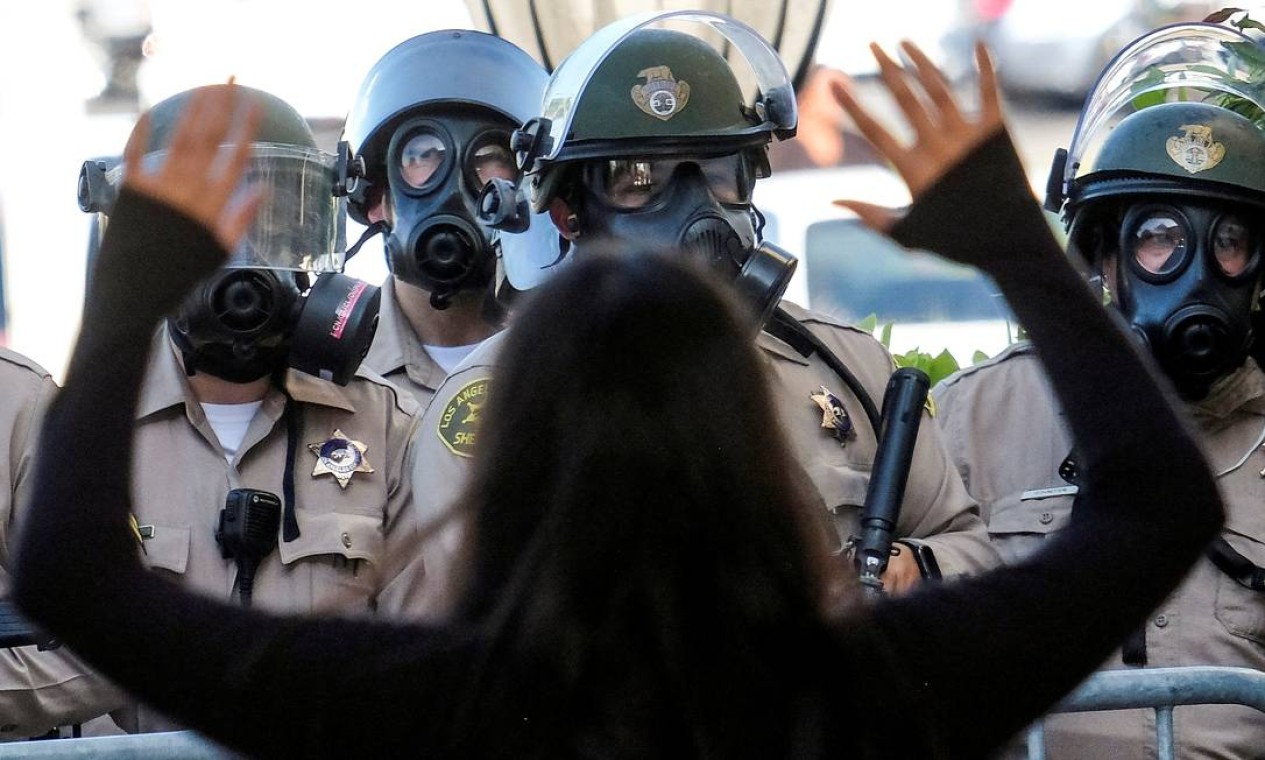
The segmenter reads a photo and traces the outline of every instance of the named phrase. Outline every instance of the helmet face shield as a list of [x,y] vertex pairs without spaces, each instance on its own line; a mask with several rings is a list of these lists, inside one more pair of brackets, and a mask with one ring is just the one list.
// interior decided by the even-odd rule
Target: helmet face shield
[[[1259,125],[1265,123],[1265,85],[1255,73],[1265,64],[1265,55],[1253,40],[1230,27],[1205,23],[1188,23],[1165,26],[1141,37],[1121,50],[1103,71],[1085,101],[1060,178],[1065,194],[1075,199],[1077,185],[1090,174],[1117,169],[1113,157],[1103,152],[1116,127],[1130,116],[1165,103],[1202,103],[1244,116]],[[1160,136],[1160,146],[1169,157],[1153,166],[1127,167],[1140,171],[1197,179],[1214,178],[1205,172],[1220,164],[1224,149],[1218,147],[1219,135],[1192,123],[1192,129]]]
[[[343,267],[343,254],[336,251],[337,200],[333,191],[335,176],[333,155],[313,149],[271,144],[255,144],[238,193],[251,186],[263,186],[264,194],[259,209],[247,232],[224,266],[228,268],[248,268],[299,271],[314,273],[339,272]],[[143,165],[148,169],[159,167],[166,158],[166,151],[155,151],[143,157]],[[116,191],[124,179],[121,165],[107,172],[107,179]],[[221,148],[221,160],[227,161],[231,148],[227,146]]]

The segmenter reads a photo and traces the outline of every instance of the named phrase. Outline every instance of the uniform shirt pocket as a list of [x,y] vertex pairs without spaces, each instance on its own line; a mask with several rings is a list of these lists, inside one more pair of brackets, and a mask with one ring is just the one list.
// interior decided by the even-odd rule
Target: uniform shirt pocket
[[[150,569],[161,569],[182,575],[187,571],[189,560],[191,532],[189,528],[154,525],[150,537],[142,539],[143,554],[142,559]],[[146,530],[152,526],[145,526]]]
[[380,516],[337,512],[308,513],[298,511],[301,535],[293,541],[279,543],[279,556],[293,580],[301,589],[304,576],[309,585],[311,612],[333,611],[348,612],[363,604],[370,608],[376,598],[385,548]]
[[822,499],[830,515],[839,543],[834,548],[842,548],[849,539],[860,534],[860,520],[864,507],[870,474],[844,467],[833,468],[830,478],[814,479],[813,485]]
[[[1216,617],[1231,635],[1251,640],[1265,647],[1265,592],[1256,591],[1245,587],[1218,569],[1216,600]],[[1228,529],[1224,537],[1236,551],[1258,566],[1265,566],[1265,543]]]
[[1005,496],[995,501],[989,509],[988,529],[991,541],[1006,564],[1012,564],[1024,559],[1039,548],[1047,535],[1067,525],[1070,520],[1075,497],[1071,494],[1058,494],[1033,499],[1034,492],[1025,492]]

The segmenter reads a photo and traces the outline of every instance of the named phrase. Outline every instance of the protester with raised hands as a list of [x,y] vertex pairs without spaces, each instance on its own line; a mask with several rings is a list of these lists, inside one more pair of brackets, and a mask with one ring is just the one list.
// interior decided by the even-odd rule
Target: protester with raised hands
[[[63,390],[46,423],[35,489],[40,508],[26,529],[15,594],[28,613],[135,694],[237,749],[268,756],[420,754],[582,756],[978,757],[1001,743],[1079,681],[1181,576],[1220,523],[1220,503],[1206,465],[1146,366],[1063,259],[1031,197],[1002,124],[961,115],[951,101],[931,106],[912,150],[878,141],[913,185],[914,203],[892,234],[986,269],[1001,284],[1040,347],[1084,454],[1085,482],[1076,521],[1040,554],[1018,567],[921,589],[867,608],[832,603],[839,564],[827,561],[826,544],[803,520],[807,510],[775,425],[767,425],[768,389],[754,372],[740,382],[730,371],[757,366],[741,311],[699,272],[663,256],[596,256],[568,267],[525,306],[511,331],[500,378],[482,411],[484,441],[468,498],[474,518],[454,619],[431,626],[270,616],[187,595],[142,570],[126,526],[129,414],[146,348],[137,338],[218,262],[249,211],[226,206],[236,161],[221,168],[212,149],[230,128],[231,103],[207,104],[203,124],[184,123],[170,167],[144,176],[132,150],[131,177],[106,236],[92,302],[102,320],[86,322]],[[609,309],[592,312],[554,349],[561,365],[540,383],[537,348],[575,301],[609,301]],[[514,397],[513,390],[549,397],[566,418],[589,422],[574,431],[521,427],[542,405]],[[890,89],[934,92],[938,73],[883,65]],[[709,399],[724,413],[683,417],[673,399]],[[840,100],[871,136],[882,136],[862,107],[844,95]],[[148,266],[145,289],[126,287],[120,270]],[[953,139],[928,140],[927,127],[959,120]],[[158,219],[180,245],[155,246],[151,231]],[[116,407],[97,405],[94,385],[115,391]],[[985,99],[995,96],[988,60],[981,55]],[[119,468],[90,466],[108,445]],[[640,327],[674,324],[655,341]],[[1070,314],[1054,313],[1065,302],[1088,302]],[[681,372],[686,354],[705,366]],[[1133,403],[1111,403],[1107,385]],[[706,445],[726,456],[695,456]]]

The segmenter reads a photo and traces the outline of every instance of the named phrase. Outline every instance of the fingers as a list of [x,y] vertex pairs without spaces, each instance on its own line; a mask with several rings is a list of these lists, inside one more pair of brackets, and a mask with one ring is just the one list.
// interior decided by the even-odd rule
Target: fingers
[[995,70],[989,52],[982,41],[977,41],[975,48],[975,57],[979,72],[980,104],[980,118],[983,125],[990,127],[1002,124],[1002,117],[1000,101],[1000,93]]
[[231,140],[233,146],[216,184],[221,198],[228,199],[244,175],[252,155],[254,138],[258,131],[263,114],[260,104],[251,102],[245,113]]
[[909,40],[902,40],[901,48],[915,66],[919,83],[938,111],[932,116],[933,120],[950,129],[955,129],[963,125],[964,121],[947,81],[943,74],[918,46]]
[[249,228],[267,193],[266,188],[259,185],[250,185],[238,198],[233,200],[221,216],[215,231],[216,236],[226,251],[233,252]]
[[860,132],[879,153],[894,163],[902,153],[902,148],[898,140],[870,114],[868,110],[860,104],[852,94],[849,80],[845,77],[830,83],[831,90],[836,100],[854,122]]
[[889,91],[914,130],[919,140],[925,140],[933,137],[936,127],[919,96],[909,87],[906,70],[890,58],[877,43],[871,42],[870,49],[880,68],[880,75]]
[[886,207],[850,199],[832,201],[834,205],[847,209],[855,213],[867,227],[884,234],[889,233],[899,219],[899,215],[896,210]]

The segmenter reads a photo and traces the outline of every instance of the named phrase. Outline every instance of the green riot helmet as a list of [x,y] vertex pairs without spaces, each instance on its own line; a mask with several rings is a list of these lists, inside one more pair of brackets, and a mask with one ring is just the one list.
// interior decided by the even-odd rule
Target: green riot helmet
[[[529,192],[535,211],[547,209],[555,197],[564,200],[575,214],[576,248],[596,239],[614,239],[648,245],[679,248],[702,256],[738,279],[740,289],[761,293],[756,306],[762,314],[769,312],[789,280],[794,260],[782,251],[758,250],[760,223],[749,198],[755,179],[768,174],[766,147],[771,139],[793,136],[797,119],[794,90],[779,56],[756,32],[732,18],[707,12],[683,11],[634,16],[602,28],[572,53],[554,73],[545,92],[540,114],[516,133],[514,145],[520,165],[528,172]],[[715,42],[732,51],[732,62],[718,52]],[[756,289],[740,272],[760,280]]]
[[[1061,213],[1069,227],[1085,204],[1112,197],[1130,197],[1148,191],[1194,194],[1253,202],[1265,194],[1265,174],[1257,171],[1259,132],[1253,125],[1265,123],[1265,85],[1255,73],[1265,64],[1265,55],[1251,39],[1231,28],[1209,23],[1186,23],[1160,27],[1124,47],[1105,68],[1088,95],[1068,149],[1057,152],[1047,187],[1046,209]],[[1220,161],[1218,154],[1223,149],[1239,158]]]
[[[317,149],[315,139],[305,119],[281,98],[256,89],[235,85],[238,108],[256,107],[261,118],[242,186],[262,184],[266,191],[254,220],[225,265],[196,288],[167,323],[173,339],[182,352],[188,373],[203,372],[233,382],[247,382],[290,367],[340,383],[348,383],[368,348],[377,324],[378,288],[341,274],[343,258],[335,249],[337,212],[334,156]],[[205,88],[182,92],[156,104],[150,111],[150,134],[143,165],[159,166],[192,95]],[[84,210],[108,215],[124,176],[121,165],[103,173],[98,162],[87,162],[80,174],[80,202]]]
[[1208,24],[1186,24],[1162,28],[1128,45],[1106,69],[1088,99],[1071,146],[1056,162],[1046,208],[1061,209],[1070,234],[1070,248],[1086,258],[1111,288],[1112,301],[1185,398],[1202,399],[1216,381],[1243,364],[1251,344],[1261,276],[1265,175],[1260,171],[1265,154],[1265,99],[1253,79],[1253,57],[1261,56],[1254,43],[1236,31]]

